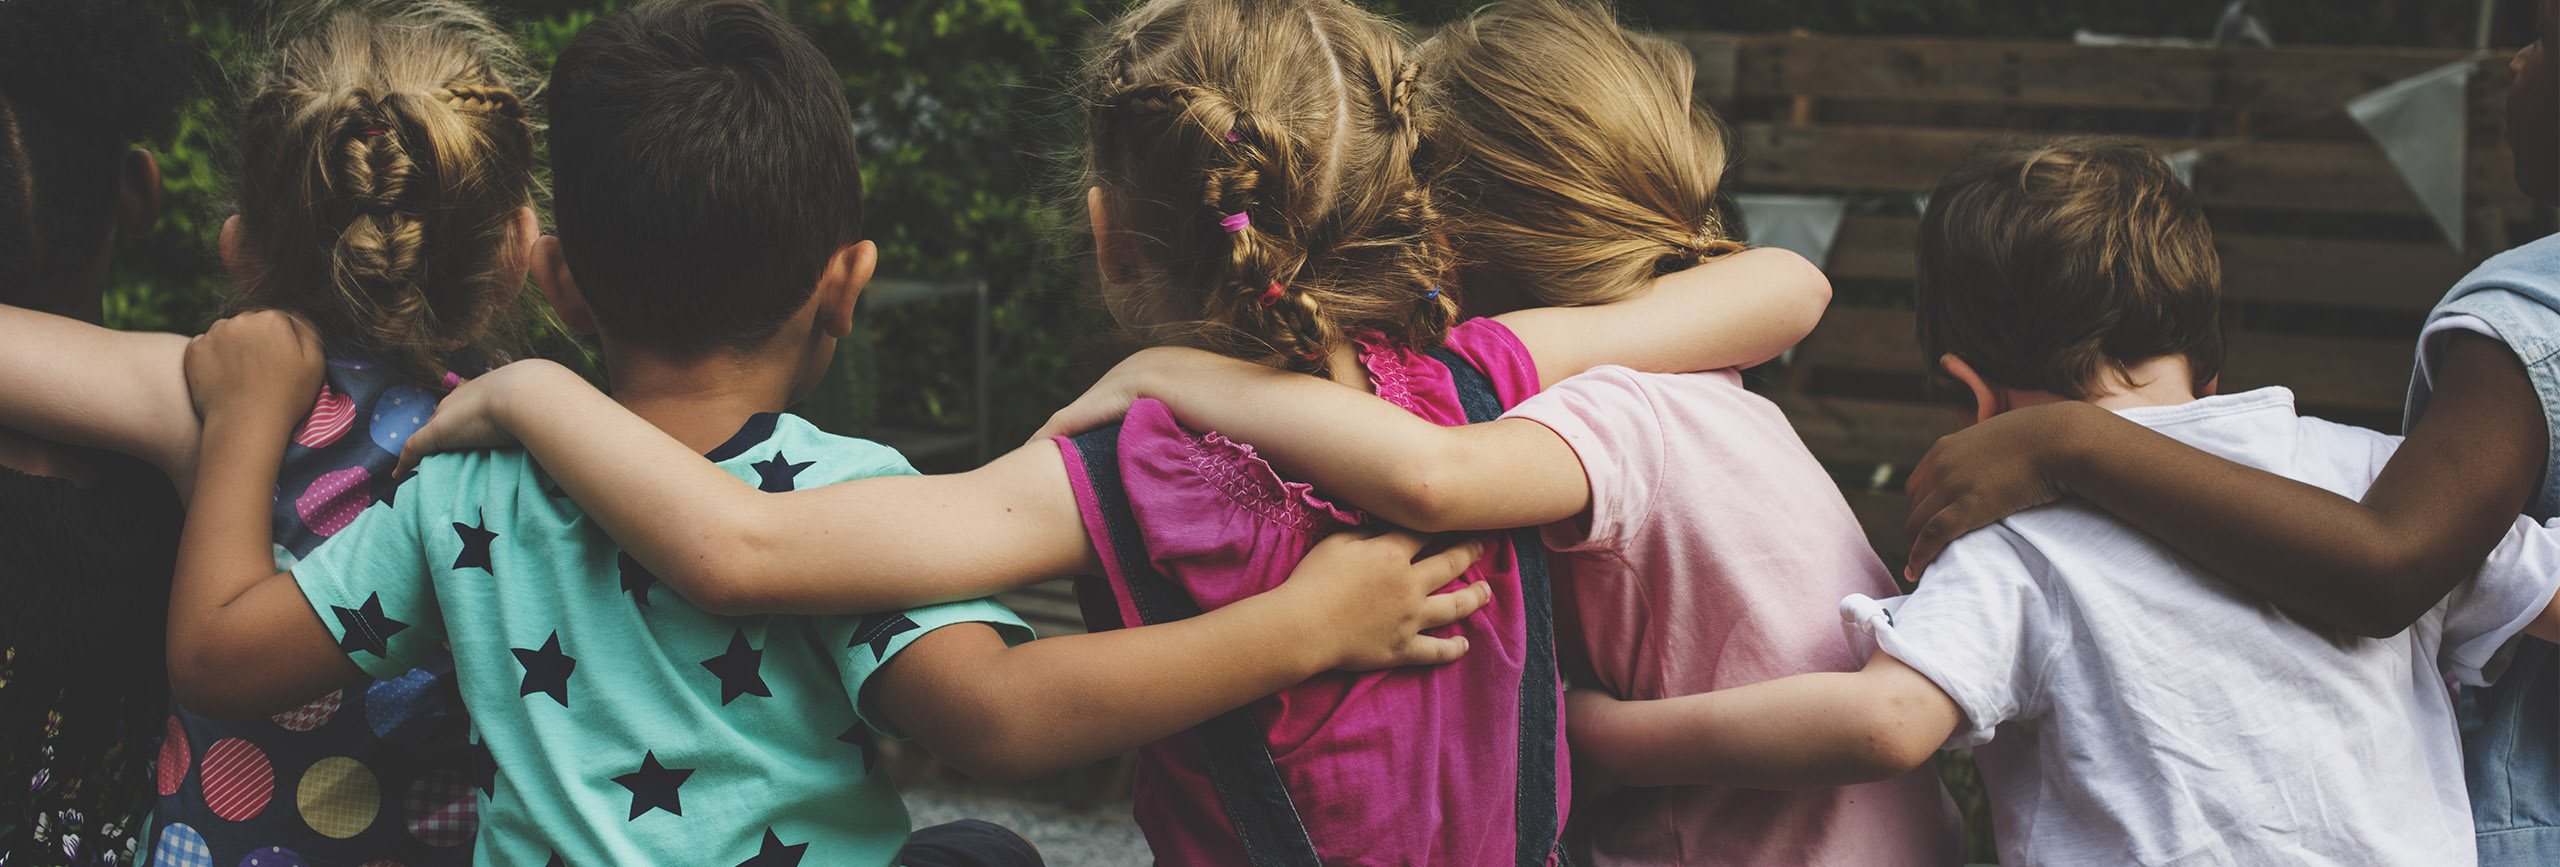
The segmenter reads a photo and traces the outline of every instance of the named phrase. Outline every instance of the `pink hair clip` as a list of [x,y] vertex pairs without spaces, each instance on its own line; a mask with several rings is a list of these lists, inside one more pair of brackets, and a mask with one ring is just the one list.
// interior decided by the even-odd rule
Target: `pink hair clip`
[[456,373],[448,371],[443,374],[441,384],[448,390],[458,388],[464,383],[464,379]]
[[373,127],[361,130],[361,135],[368,136],[378,136],[387,134],[388,130],[386,127]]
[[1219,221],[1219,225],[1226,231],[1230,233],[1239,232],[1252,224],[1248,213],[1239,211],[1238,213],[1226,216]]
[[1240,142],[1240,137],[1238,133],[1229,130],[1224,136],[1226,141],[1230,143],[1236,143]]
[[1260,305],[1266,308],[1274,306],[1280,299],[1285,291],[1281,283],[1273,281],[1260,297]]

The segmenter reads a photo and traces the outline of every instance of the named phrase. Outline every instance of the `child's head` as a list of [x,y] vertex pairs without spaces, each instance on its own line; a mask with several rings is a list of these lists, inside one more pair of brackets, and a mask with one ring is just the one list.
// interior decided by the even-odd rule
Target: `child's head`
[[864,202],[851,114],[838,77],[814,44],[756,0],[651,1],[609,15],[584,28],[560,56],[552,76],[550,136],[557,231],[568,274],[609,345],[637,345],[657,353],[690,359],[763,347],[809,304],[823,277],[858,243]]
[[109,249],[117,231],[145,232],[156,216],[160,191],[157,164],[148,153],[128,149],[169,129],[188,88],[188,57],[158,2],[142,0],[15,0],[0,3],[0,303],[94,319],[100,314],[98,298],[105,285]]
[[2075,137],[2042,145],[1998,141],[1976,148],[1951,169],[1933,194],[1919,232],[1916,304],[1918,339],[1933,365],[1952,355],[1993,386],[2078,400],[2137,386],[2129,371],[2157,358],[2183,357],[2196,394],[2204,394],[2220,370],[2223,348],[2219,325],[2220,269],[2211,231],[2193,195],[2166,163],[2137,142]]
[[272,72],[248,101],[240,130],[239,222],[225,231],[224,251],[249,303],[296,312],[310,320],[333,351],[366,355],[432,381],[450,350],[477,341],[522,283],[531,234],[533,131],[515,87],[500,75],[492,53],[505,51],[503,40],[481,14],[447,3],[417,2],[395,15],[336,13],[281,49]]
[[1605,5],[1567,0],[1503,0],[1442,31],[1421,47],[1428,147],[1425,169],[1441,199],[1450,236],[1464,264],[1470,311],[1487,314],[1515,304],[1582,305],[1613,302],[1661,274],[1743,249],[1730,239],[1717,215],[1716,192],[1727,165],[1727,131],[1709,110],[1693,100],[1694,69],[1688,51],[1665,40],[1625,31]]
[[1310,372],[1325,370],[1326,353],[1358,330],[1420,345],[1436,344],[1456,314],[1454,294],[1435,292],[1449,258],[1429,196],[1415,174],[1414,77],[1395,30],[1380,18],[1339,0],[1153,0],[1114,22],[1091,51],[1084,82],[1087,176],[1108,305],[1116,318],[1150,342],[1179,343]]
[[2551,52],[2560,49],[2560,0],[2540,0],[2536,29],[2537,39],[2516,55],[2510,64],[2516,76],[2508,95],[2506,135],[2513,160],[2518,187],[2527,195],[2544,203],[2560,203],[2560,77],[2560,65]]

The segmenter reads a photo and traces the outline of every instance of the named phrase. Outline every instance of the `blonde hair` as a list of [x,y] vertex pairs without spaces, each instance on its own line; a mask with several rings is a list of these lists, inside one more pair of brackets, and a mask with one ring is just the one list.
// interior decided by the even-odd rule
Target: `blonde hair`
[[1131,243],[1135,261],[1106,284],[1105,299],[1119,319],[1148,341],[1178,343],[1307,372],[1323,373],[1326,350],[1365,330],[1415,345],[1437,345],[1457,314],[1456,298],[1435,291],[1450,258],[1429,193],[1415,173],[1414,68],[1391,24],[1339,0],[1153,0],[1115,21],[1089,53],[1085,82],[1087,183],[1102,190],[1114,232]]
[[1429,175],[1448,215],[1448,233],[1471,269],[1490,269],[1548,306],[1606,304],[1659,275],[1744,249],[1731,239],[1719,215],[1716,193],[1728,164],[1728,130],[1693,98],[1694,68],[1689,54],[1673,42],[1624,30],[1606,5],[1565,0],[1505,0],[1445,29],[1421,46]]
[[259,273],[249,303],[290,310],[310,319],[332,351],[363,354],[433,382],[447,352],[481,338],[502,293],[519,285],[523,274],[496,271],[517,230],[517,211],[532,203],[533,131],[524,102],[492,61],[509,50],[483,15],[455,3],[417,2],[392,15],[337,11],[279,50],[271,73],[247,102],[240,132],[240,209]]

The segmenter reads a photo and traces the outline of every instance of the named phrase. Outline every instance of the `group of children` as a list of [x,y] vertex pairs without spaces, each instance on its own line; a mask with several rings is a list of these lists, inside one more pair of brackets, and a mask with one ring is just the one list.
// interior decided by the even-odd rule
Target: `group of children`
[[[2219,396],[2219,265],[2196,199],[2156,155],[2119,141],[1986,144],[1932,194],[1918,244],[1920,341],[1983,423],[1941,444],[1914,479],[1920,589],[1902,598],[1822,466],[1734,370],[1769,360],[1813,328],[1830,288],[1802,258],[1736,243],[1717,210],[1727,135],[1692,93],[1689,53],[1570,0],[1502,0],[1420,42],[1341,0],[1149,0],[1101,27],[1076,86],[1098,288],[1116,320],[1147,344],[1022,447],[968,473],[922,477],[885,446],[827,434],[785,411],[820,379],[873,271],[850,109],[826,57],[759,0],[644,0],[587,24],[537,89],[484,16],[444,0],[382,0],[305,18],[240,106],[238,208],[219,244],[243,311],[195,340],[94,326],[113,235],[149,227],[159,188],[143,121],[101,116],[20,77],[0,81],[0,439],[0,552],[84,570],[10,578],[0,738],[43,801],[0,864],[1039,864],[1021,837],[979,821],[912,830],[874,741],[906,737],[970,775],[1018,780],[1138,749],[1135,815],[1159,864],[1953,864],[1957,819],[1927,760],[1942,747],[1976,748],[2005,863],[2528,864],[2560,857],[2551,639],[2560,638],[2560,553],[2548,467],[2559,240],[2493,259],[2430,319],[2407,441],[2298,416],[2282,388]],[[139,824],[112,745],[85,800],[50,787],[62,707],[156,752],[152,818]],[[2521,56],[2512,128],[2526,191],[2560,201],[2549,5],[2542,40]],[[506,360],[502,335],[529,277],[551,316],[600,342],[610,397],[556,363]],[[1092,634],[1037,639],[989,594],[1074,576]],[[139,6],[10,0],[0,24],[65,28]],[[548,145],[552,225],[534,211],[536,137]],[[136,634],[166,635],[166,669],[129,659]]]

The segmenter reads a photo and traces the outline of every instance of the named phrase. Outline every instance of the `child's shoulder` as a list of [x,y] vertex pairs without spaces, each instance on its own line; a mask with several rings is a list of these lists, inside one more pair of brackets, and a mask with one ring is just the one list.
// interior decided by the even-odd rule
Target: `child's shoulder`
[[734,436],[705,456],[767,492],[791,491],[871,477],[918,474],[904,456],[895,449],[874,441],[826,432],[805,418],[789,413],[768,413],[755,416]]

